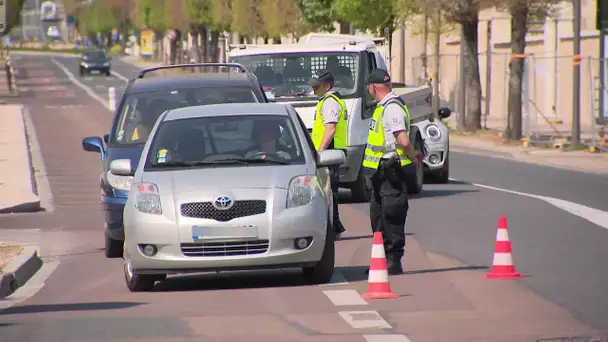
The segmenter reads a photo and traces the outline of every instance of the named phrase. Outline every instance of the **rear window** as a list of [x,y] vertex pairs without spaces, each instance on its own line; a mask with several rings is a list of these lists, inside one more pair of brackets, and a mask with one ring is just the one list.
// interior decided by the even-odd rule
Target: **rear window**
[[258,103],[257,97],[251,89],[246,87],[206,87],[186,89],[168,90],[131,94],[126,99],[115,124],[113,135],[113,143],[117,145],[128,145],[145,144],[150,132],[159,116],[167,110],[185,107],[225,103]]

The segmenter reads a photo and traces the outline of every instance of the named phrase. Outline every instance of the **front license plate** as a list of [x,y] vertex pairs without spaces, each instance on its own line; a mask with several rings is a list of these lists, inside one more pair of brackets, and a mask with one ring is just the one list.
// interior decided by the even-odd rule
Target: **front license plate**
[[228,238],[257,238],[258,234],[257,227],[253,226],[240,226],[236,227],[232,226],[220,227],[210,227],[192,226],[192,236],[193,240],[227,239]]

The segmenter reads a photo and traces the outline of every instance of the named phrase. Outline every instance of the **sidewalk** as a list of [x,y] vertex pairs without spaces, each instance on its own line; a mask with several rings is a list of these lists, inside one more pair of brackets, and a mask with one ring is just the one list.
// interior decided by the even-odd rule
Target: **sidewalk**
[[608,175],[608,153],[591,153],[586,150],[569,151],[558,149],[527,147],[518,142],[506,142],[499,136],[497,131],[492,131],[488,130],[471,134],[452,132],[450,134],[450,147],[452,151],[476,154],[499,156],[508,156],[519,161],[580,171],[590,172],[599,174]]
[[0,104],[0,118],[3,122],[0,126],[0,213],[27,212],[39,211],[41,207],[40,199],[37,193],[33,169],[31,161],[30,150],[24,117],[24,108],[20,105],[12,105]]

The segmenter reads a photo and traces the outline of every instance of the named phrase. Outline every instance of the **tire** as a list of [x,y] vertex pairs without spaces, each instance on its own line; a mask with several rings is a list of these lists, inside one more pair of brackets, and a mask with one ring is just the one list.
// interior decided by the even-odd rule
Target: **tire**
[[330,219],[328,218],[326,237],[323,253],[320,261],[314,267],[304,267],[303,270],[304,275],[315,284],[320,284],[329,282],[331,279],[334,271],[335,261],[335,235],[332,228]]
[[85,73],[84,69],[81,67],[79,69],[79,76],[83,77]]
[[435,179],[437,183],[445,184],[449,183],[449,152],[445,160],[444,165],[441,170],[437,172],[434,176]]
[[[423,191],[424,177],[424,162],[417,162],[419,163],[412,164],[408,167],[407,178],[408,180],[407,185],[408,193],[413,194],[417,194]],[[416,151],[422,152],[422,143],[421,139],[417,136],[414,147]]]
[[105,76],[111,76],[111,70],[109,69],[108,68],[105,72]]
[[123,246],[124,242],[122,241],[113,239],[106,234],[105,239],[105,254],[106,258],[118,258],[123,257]]
[[153,289],[156,280],[158,280],[158,275],[144,275],[138,274],[134,271],[130,262],[129,258],[125,258],[123,270],[124,270],[125,280],[128,289],[132,292],[136,292],[149,291]]
[[363,174],[363,167],[361,167],[359,171],[358,177],[356,181],[352,184],[351,188],[351,196],[353,201],[361,203],[369,202],[371,199],[372,188],[371,185],[371,180]]

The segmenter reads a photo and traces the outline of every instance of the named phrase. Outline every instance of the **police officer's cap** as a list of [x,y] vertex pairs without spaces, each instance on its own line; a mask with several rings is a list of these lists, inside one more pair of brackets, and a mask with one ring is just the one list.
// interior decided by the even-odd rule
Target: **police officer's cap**
[[332,74],[329,70],[325,69],[321,69],[314,74],[309,82],[309,85],[314,86],[322,85],[323,84],[333,84],[334,82],[334,78]]
[[389,83],[392,81],[391,80],[390,76],[386,70],[382,69],[374,69],[369,75],[367,80],[368,84],[378,84]]

